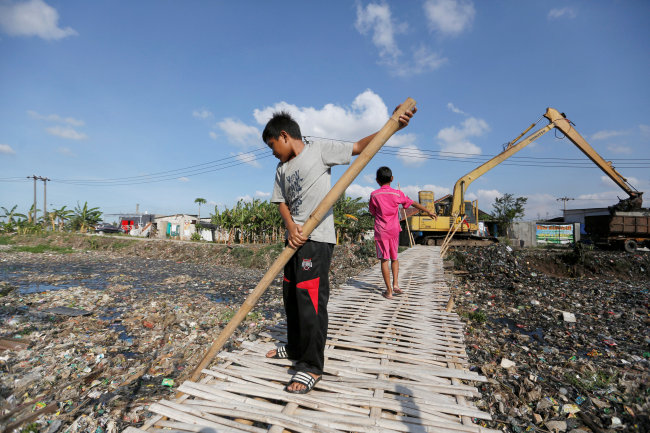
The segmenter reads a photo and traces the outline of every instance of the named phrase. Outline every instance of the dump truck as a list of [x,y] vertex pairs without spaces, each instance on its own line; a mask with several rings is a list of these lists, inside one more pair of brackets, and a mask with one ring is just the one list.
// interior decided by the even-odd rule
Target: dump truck
[[[550,123],[526,136],[538,123],[533,123],[513,140],[505,144],[502,152],[460,178],[455,184],[451,195],[435,202],[432,191],[420,192],[419,200],[421,204],[431,210],[435,209],[438,216],[437,220],[418,214],[405,218],[404,226],[417,234],[415,242],[430,245],[440,245],[448,233],[453,233],[454,239],[464,240],[481,239],[477,234],[478,224],[478,205],[476,201],[466,201],[464,195],[469,185],[475,180],[551,130],[555,129],[561,132],[625,192],[629,195],[610,208],[611,219],[594,219],[586,231],[595,235],[600,243],[620,243],[628,249],[648,242],[647,223],[647,209],[642,208],[642,193],[633,187],[613,166],[611,161],[605,161],[576,130],[573,123],[564,114],[553,108],[548,108],[543,116]],[[621,230],[619,221],[626,221]],[[630,218],[635,218],[632,224]]]
[[650,210],[624,211],[612,210],[610,207],[610,215],[585,216],[585,230],[588,234],[588,238],[592,241],[594,245],[601,247],[609,247],[619,249],[623,249],[628,252],[632,253],[636,251],[638,247],[646,247],[650,248]]

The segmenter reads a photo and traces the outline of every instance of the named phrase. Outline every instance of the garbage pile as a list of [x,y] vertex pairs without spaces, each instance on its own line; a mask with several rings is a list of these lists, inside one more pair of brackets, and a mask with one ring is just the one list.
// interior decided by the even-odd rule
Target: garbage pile
[[[204,246],[181,246],[144,242],[119,251],[81,251],[65,254],[13,252],[6,248],[0,254],[0,431],[67,432],[113,433],[124,430],[128,426],[141,426],[148,415],[147,405],[162,398],[172,397],[181,383],[188,378],[211,344],[263,276],[265,270],[243,267],[235,256],[252,257],[254,253],[245,252],[246,246],[236,246],[230,249],[231,257],[218,262],[205,263]],[[246,339],[255,340],[261,330],[283,318],[280,274],[273,282],[244,322],[226,344],[225,350],[236,348]],[[334,282],[340,283],[368,266],[353,247],[337,247],[333,258]]]
[[611,251],[586,251],[580,246],[573,249],[514,249],[501,243],[487,247],[458,247],[446,258],[454,262],[453,294],[457,312],[466,320],[466,345],[471,364],[490,380],[479,387],[483,397],[475,402],[479,408],[491,412],[493,420],[482,425],[511,432],[547,431],[558,432],[650,431],[650,253],[633,254]]

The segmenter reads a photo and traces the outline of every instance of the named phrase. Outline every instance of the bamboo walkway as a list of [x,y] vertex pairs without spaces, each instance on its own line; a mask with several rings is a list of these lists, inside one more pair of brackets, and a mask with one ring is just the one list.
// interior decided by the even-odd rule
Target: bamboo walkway
[[220,352],[218,363],[205,371],[198,382],[184,382],[178,390],[186,394],[176,400],[163,400],[150,406],[149,410],[157,414],[140,429],[130,428],[126,432],[281,432],[286,430],[300,432],[498,432],[481,427],[472,421],[491,418],[488,414],[477,409],[467,400],[480,395],[471,382],[486,381],[484,377],[468,370],[463,337],[463,325],[456,314],[445,311],[450,294],[444,278],[440,248],[417,246],[400,254],[400,285],[404,293],[389,301],[380,296],[384,287],[379,264],[332,292],[329,307],[330,320],[324,377],[308,395],[289,394],[283,390],[293,371],[289,360],[267,359],[264,353],[285,341],[285,328],[271,328],[266,336],[254,342],[245,341],[237,352]]

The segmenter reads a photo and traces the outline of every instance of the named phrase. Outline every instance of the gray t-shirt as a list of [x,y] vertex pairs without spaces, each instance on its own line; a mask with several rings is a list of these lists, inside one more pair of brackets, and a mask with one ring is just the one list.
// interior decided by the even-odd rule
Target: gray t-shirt
[[[302,152],[292,159],[277,166],[273,193],[271,199],[272,203],[286,203],[295,223],[304,225],[313,211],[331,189],[331,166],[345,164],[350,164],[354,144],[327,140],[318,140],[306,144]],[[332,209],[329,209],[319,225],[312,232],[308,239],[315,241],[336,244],[336,237]]]

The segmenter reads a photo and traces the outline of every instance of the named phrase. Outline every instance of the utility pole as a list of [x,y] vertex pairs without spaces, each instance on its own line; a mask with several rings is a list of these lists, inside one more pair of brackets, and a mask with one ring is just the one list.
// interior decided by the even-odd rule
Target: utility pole
[[37,206],[36,203],[37,199],[36,186],[36,181],[40,178],[35,175],[31,175],[33,176],[27,176],[27,178],[32,178],[34,181],[34,195],[33,208],[32,221],[35,225],[36,221]]
[[47,216],[47,212],[46,195],[46,182],[50,180],[52,180],[51,179],[44,177],[40,177],[38,178],[44,182],[44,200],[43,198],[44,207],[43,212],[44,224],[47,224],[45,220],[46,220]]
[[574,200],[574,198],[570,198],[565,196],[566,197],[562,197],[555,200],[558,201],[563,201],[564,203],[564,208],[563,217],[566,210],[566,202],[570,200]]

